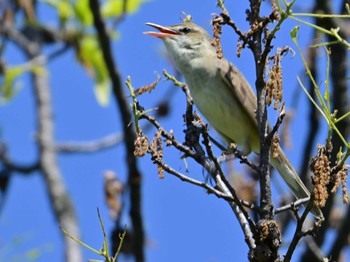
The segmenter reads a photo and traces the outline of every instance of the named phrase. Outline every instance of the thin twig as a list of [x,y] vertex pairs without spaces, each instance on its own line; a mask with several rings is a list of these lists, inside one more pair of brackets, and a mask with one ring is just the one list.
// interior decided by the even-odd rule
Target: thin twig
[[284,261],[286,262],[290,261],[299,242],[301,238],[306,236],[309,235],[314,235],[322,223],[323,222],[323,218],[319,220],[317,220],[312,228],[306,231],[303,231],[303,226],[308,214],[312,208],[313,206],[313,197],[311,197],[308,204],[305,209],[301,217],[299,217],[298,213],[296,208],[292,209],[297,219],[297,224],[294,235],[286,253]]
[[278,117],[275,124],[272,129],[268,134],[266,137],[266,139],[267,143],[271,143],[273,136],[277,133],[279,128],[282,123],[285,116],[284,104],[283,106],[282,104],[282,108]]
[[25,165],[21,164],[14,163],[7,154],[6,145],[2,143],[0,143],[0,159],[2,163],[6,168],[7,170],[17,172],[23,174],[29,174],[40,170],[40,163],[39,161],[33,162],[35,163]]
[[[142,114],[140,119],[144,118],[151,122],[157,129],[165,139],[169,141],[170,144],[180,151],[185,154],[185,156],[193,158],[194,160],[205,168],[217,182],[220,189],[224,195],[232,196],[230,192],[226,187],[224,182],[222,182],[221,178],[218,180],[216,176],[217,172],[214,165],[212,161],[205,157],[204,151],[203,151],[198,143],[198,139],[196,143],[198,146],[192,144],[189,146],[194,146],[198,152],[193,151],[191,148],[178,142],[175,137],[164,130],[154,117],[150,116],[146,114]],[[251,228],[251,226],[254,230],[254,224],[251,220],[249,223],[246,217],[242,212],[242,209],[238,207],[237,203],[242,207],[241,203],[237,196],[233,196],[233,201],[227,201],[236,215],[243,231],[246,237],[246,241],[251,250],[252,249],[255,248],[255,242]],[[152,161],[157,161],[157,163],[162,164],[161,159],[155,157]],[[164,170],[174,172],[168,168],[171,167],[164,167]]]
[[221,13],[220,15],[216,15],[212,21],[214,23],[218,23],[222,25],[226,24],[230,26],[236,33],[240,38],[244,42],[249,44],[249,41],[247,41],[247,35],[242,32],[237,26],[234,22],[227,14]]
[[[224,199],[228,201],[234,201],[232,196],[224,193],[210,186],[204,182],[199,181],[189,177],[177,171],[171,167],[159,158],[152,159],[156,164],[160,166],[167,172],[177,177],[181,180],[197,186],[199,186],[207,190],[207,193],[211,193],[215,194],[218,198],[220,198]],[[149,150],[154,153],[152,149],[149,146]]]
[[274,212],[276,214],[289,210],[292,210],[301,205],[308,202],[309,200],[310,202],[310,197],[306,197],[308,198],[302,198],[295,201],[287,205],[285,205],[276,209]]
[[113,147],[120,143],[124,141],[124,135],[121,133],[118,133],[109,135],[97,140],[78,142],[65,142],[57,143],[56,146],[56,151],[60,153],[92,153]]
[[221,179],[222,180],[229,191],[238,207],[241,211],[247,220],[250,226],[253,233],[254,235],[256,231],[256,229],[255,224],[249,215],[244,208],[235,190],[232,186],[227,180],[216,157],[215,157],[211,148],[210,141],[210,139],[207,127],[202,123],[202,132],[204,140],[203,143],[205,145],[209,158],[214,162],[216,169],[216,173],[218,173]]
[[33,42],[27,39],[21,32],[17,30],[13,27],[5,24],[1,25],[0,23],[0,34],[1,34],[7,37],[13,41],[19,48],[23,50],[27,53],[31,53],[32,54],[37,52],[37,50],[38,46]]

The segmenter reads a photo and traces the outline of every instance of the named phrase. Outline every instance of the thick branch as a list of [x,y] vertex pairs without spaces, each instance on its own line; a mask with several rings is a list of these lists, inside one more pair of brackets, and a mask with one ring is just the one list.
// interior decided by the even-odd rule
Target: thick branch
[[251,12],[249,16],[249,21],[251,26],[251,30],[256,30],[252,37],[254,45],[251,48],[254,56],[256,72],[256,80],[255,85],[257,92],[257,111],[256,115],[259,129],[260,139],[260,160],[259,167],[260,171],[259,175],[260,179],[260,206],[263,211],[262,218],[267,219],[273,219],[273,205],[271,197],[270,170],[269,160],[270,154],[270,148],[271,144],[267,143],[266,138],[268,127],[268,121],[266,101],[266,90],[265,85],[266,85],[264,77],[265,64],[267,56],[262,57],[264,50],[264,54],[269,52],[265,52],[271,47],[268,44],[263,51],[262,40],[263,28],[258,28],[257,26],[261,19],[260,16],[260,7],[261,3],[258,1],[250,0]]
[[137,161],[134,155],[134,143],[136,136],[133,126],[129,124],[132,118],[128,102],[125,98],[126,96],[122,87],[122,82],[114,60],[109,37],[104,23],[100,13],[99,4],[98,0],[90,0],[90,9],[93,15],[94,25],[98,35],[99,42],[112,84],[114,96],[121,115],[124,135],[125,139],[126,153],[127,157],[126,161],[128,165],[128,183],[130,187],[130,214],[133,226],[134,239],[133,248],[133,252],[136,258],[136,261],[140,262],[144,261],[144,232],[142,220],[141,205],[141,175],[138,169]]
[[[32,78],[37,109],[37,131],[40,159],[40,165],[48,190],[49,195],[58,223],[71,234],[78,238],[79,238],[79,229],[73,205],[63,182],[57,162],[54,138],[54,130],[51,95],[47,74],[37,74],[33,73]],[[65,240],[66,254],[66,261],[82,261],[82,256],[79,244],[66,236],[64,236]],[[30,59],[32,59],[40,54],[39,48],[36,52],[30,53],[28,55]]]
[[[59,168],[57,164],[54,143],[52,109],[51,95],[47,74],[38,74],[32,73],[32,79],[37,112],[37,132],[39,152],[39,163],[47,188],[49,197],[57,220],[59,224],[74,236],[79,237],[79,232],[77,220],[75,216],[75,212],[69,196],[62,180]],[[20,32],[13,28],[8,26],[0,26],[0,33],[6,36],[14,42],[20,49],[24,51],[30,60],[30,64],[35,63],[39,66],[45,66],[47,59],[41,55],[39,44],[29,40]],[[82,256],[80,246],[75,242],[69,238],[65,237],[66,257],[65,261],[82,261]],[[28,170],[27,166],[23,171],[32,171],[33,166]]]

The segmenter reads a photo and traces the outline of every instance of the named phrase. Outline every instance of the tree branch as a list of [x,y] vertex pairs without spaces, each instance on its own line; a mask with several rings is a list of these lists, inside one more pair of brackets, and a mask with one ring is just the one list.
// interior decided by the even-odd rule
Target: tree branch
[[[56,218],[59,224],[73,235],[79,238],[79,232],[78,223],[75,214],[74,208],[61,176],[59,168],[56,159],[56,153],[54,143],[54,127],[52,115],[52,107],[50,87],[47,75],[43,74],[32,73],[32,79],[34,94],[36,100],[37,126],[37,131],[39,154],[39,165],[47,187],[49,197]],[[28,65],[37,64],[35,65],[45,67],[47,59],[41,53],[39,43],[27,39],[22,33],[11,27],[7,26],[0,26],[0,33],[6,36],[14,42],[27,56],[30,61]],[[65,245],[65,261],[82,261],[82,256],[79,244],[67,237],[64,237]],[[27,169],[21,171],[32,171]]]
[[130,214],[132,222],[134,235],[133,252],[137,261],[141,262],[145,260],[144,255],[144,232],[141,207],[141,174],[138,168],[136,157],[134,155],[134,143],[136,136],[133,126],[129,124],[132,118],[129,105],[125,97],[126,97],[122,87],[122,82],[113,57],[110,41],[105,25],[100,13],[99,3],[98,0],[90,0],[90,9],[93,15],[93,22],[97,33],[100,46],[103,53],[103,57],[105,62],[111,79],[114,97],[122,119],[123,131],[125,139],[126,155],[126,162],[128,165],[128,184],[130,188]]
[[307,198],[305,198],[299,199],[287,205],[285,205],[276,209],[274,213],[276,214],[289,210],[296,210],[294,209],[301,205],[308,202],[309,200],[310,202],[310,197]]
[[[346,56],[347,54],[347,48],[341,44],[331,45],[332,54],[330,57],[330,73],[333,84],[333,110],[337,109],[339,115],[344,115],[345,113],[350,111],[350,107],[348,97],[348,86],[347,75],[348,69]],[[329,223],[330,217],[334,203],[335,195],[331,194],[328,198],[325,208],[322,210],[325,218],[325,222],[319,231],[315,239],[315,243],[319,246],[323,245],[330,225]],[[336,261],[337,261],[341,252],[341,250],[347,239],[343,234],[339,234],[339,239],[335,238],[332,245],[331,256]],[[333,13],[331,6],[332,1],[326,0],[328,1],[315,1],[314,12]],[[340,20],[329,18],[321,19],[316,20],[317,25],[321,26],[327,29],[339,27],[341,25],[336,23]],[[334,135],[332,138],[333,151],[331,157],[333,165],[337,159],[336,155],[343,144],[338,135]],[[337,128],[344,137],[348,137],[350,133],[350,119],[347,118],[337,124]],[[303,255],[301,261],[309,261],[318,259],[311,249],[307,249]],[[348,221],[346,218],[342,220],[340,228],[344,231],[343,232],[349,234],[350,232],[348,225]],[[339,34],[344,38],[348,37],[345,31],[340,30]],[[344,8],[345,4],[349,2],[344,0],[342,8]],[[328,38],[327,41],[333,41],[333,38]]]
[[39,161],[28,165],[18,164],[15,163],[11,160],[6,151],[6,147],[4,144],[0,144],[0,159],[6,168],[7,170],[17,172],[23,174],[30,174],[36,171],[40,171],[40,165]]
[[[33,73],[32,78],[37,108],[38,139],[40,154],[40,165],[47,185],[50,198],[58,221],[61,226],[71,234],[78,238],[80,234],[76,217],[75,216],[75,211],[62,179],[56,159],[56,155],[54,139],[54,127],[52,115],[52,109],[51,94],[49,86],[48,79],[46,74],[37,74]],[[66,257],[66,261],[82,261],[82,256],[79,244],[66,236],[65,235]],[[28,54],[30,58],[32,58],[40,54],[38,49],[38,53]]]
[[124,141],[124,135],[120,133],[115,133],[117,134],[111,134],[101,138],[97,140],[88,141],[80,142],[63,142],[56,144],[56,151],[60,153],[92,153],[106,149],[107,149],[116,145]]
[[[226,179],[223,180],[215,166],[215,163],[211,159],[206,157],[204,151],[201,147],[198,142],[199,138],[196,127],[192,126],[193,127],[188,126],[186,132],[186,144],[190,144],[189,147],[180,143],[176,140],[174,136],[166,132],[156,120],[155,118],[144,113],[141,117],[146,119],[153,124],[165,139],[170,142],[170,144],[182,152],[188,157],[192,158],[198,163],[203,166],[216,182],[218,187],[223,194],[231,197],[234,201],[227,201],[237,218],[244,233],[246,242],[250,249],[255,249],[255,244],[254,235],[256,230],[254,223],[249,216],[243,207],[241,202],[231,186],[228,186],[232,189],[228,189],[227,185],[228,183]],[[192,122],[189,117],[189,107],[191,107],[189,102],[188,105],[186,120],[188,125],[191,125]],[[195,148],[195,151],[191,150],[190,146],[191,147]],[[165,167],[164,170],[169,171]],[[158,158],[154,158],[154,162],[155,160]]]
[[288,248],[287,252],[284,258],[284,261],[287,262],[291,261],[292,256],[301,238],[306,236],[309,235],[314,235],[315,233],[318,229],[323,221],[324,220],[316,221],[314,225],[311,229],[310,229],[306,231],[303,231],[303,226],[307,216],[311,209],[313,204],[313,200],[311,199],[308,204],[303,213],[301,217],[299,217],[297,209],[293,209],[295,215],[297,219],[297,224],[294,235],[292,239],[292,241]]
[[268,120],[266,98],[266,83],[264,78],[265,66],[268,50],[271,48],[269,42],[266,43],[264,51],[262,45],[262,37],[263,29],[258,26],[261,21],[260,14],[260,7],[261,3],[260,1],[250,0],[250,4],[251,8],[248,17],[252,32],[252,40],[254,44],[250,47],[254,56],[256,72],[256,80],[255,85],[257,92],[257,119],[260,137],[260,161],[259,165],[260,173],[259,171],[260,183],[260,206],[263,210],[262,219],[273,219],[273,205],[272,200],[270,179],[271,169],[269,163],[271,145],[266,140],[266,135],[268,128]]

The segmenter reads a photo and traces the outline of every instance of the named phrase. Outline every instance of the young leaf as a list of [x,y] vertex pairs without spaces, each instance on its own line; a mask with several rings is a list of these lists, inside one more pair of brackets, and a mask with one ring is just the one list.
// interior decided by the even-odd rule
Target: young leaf
[[16,79],[24,73],[26,71],[22,68],[24,67],[16,66],[18,67],[8,68],[4,73],[4,75],[2,83],[0,83],[1,97],[2,102],[7,102],[11,100],[17,92],[19,88],[19,87],[18,83],[16,86]]
[[104,61],[103,56],[97,41],[95,37],[89,36],[85,36],[80,43],[78,55],[79,60],[83,66],[87,69],[88,73],[93,77],[95,83],[95,87],[94,89],[97,101],[103,106],[107,106],[109,102],[110,88],[110,81],[108,72]]
[[105,18],[116,17],[120,16],[124,11],[129,14],[135,13],[139,8],[142,3],[146,2],[146,0],[132,0],[126,1],[126,7],[123,6],[125,1],[123,0],[107,0],[103,5],[101,9],[102,14]]

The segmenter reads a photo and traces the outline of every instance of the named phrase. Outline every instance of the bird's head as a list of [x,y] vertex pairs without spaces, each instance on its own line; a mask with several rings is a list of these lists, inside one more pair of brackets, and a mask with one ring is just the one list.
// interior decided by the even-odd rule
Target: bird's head
[[148,31],[143,33],[159,38],[163,40],[171,57],[178,69],[182,72],[187,69],[193,61],[197,58],[205,58],[210,56],[216,55],[215,48],[212,46],[210,37],[206,30],[190,21],[185,21],[181,24],[169,26],[162,26],[157,24],[151,23],[145,23],[148,25],[158,30],[158,32]]

